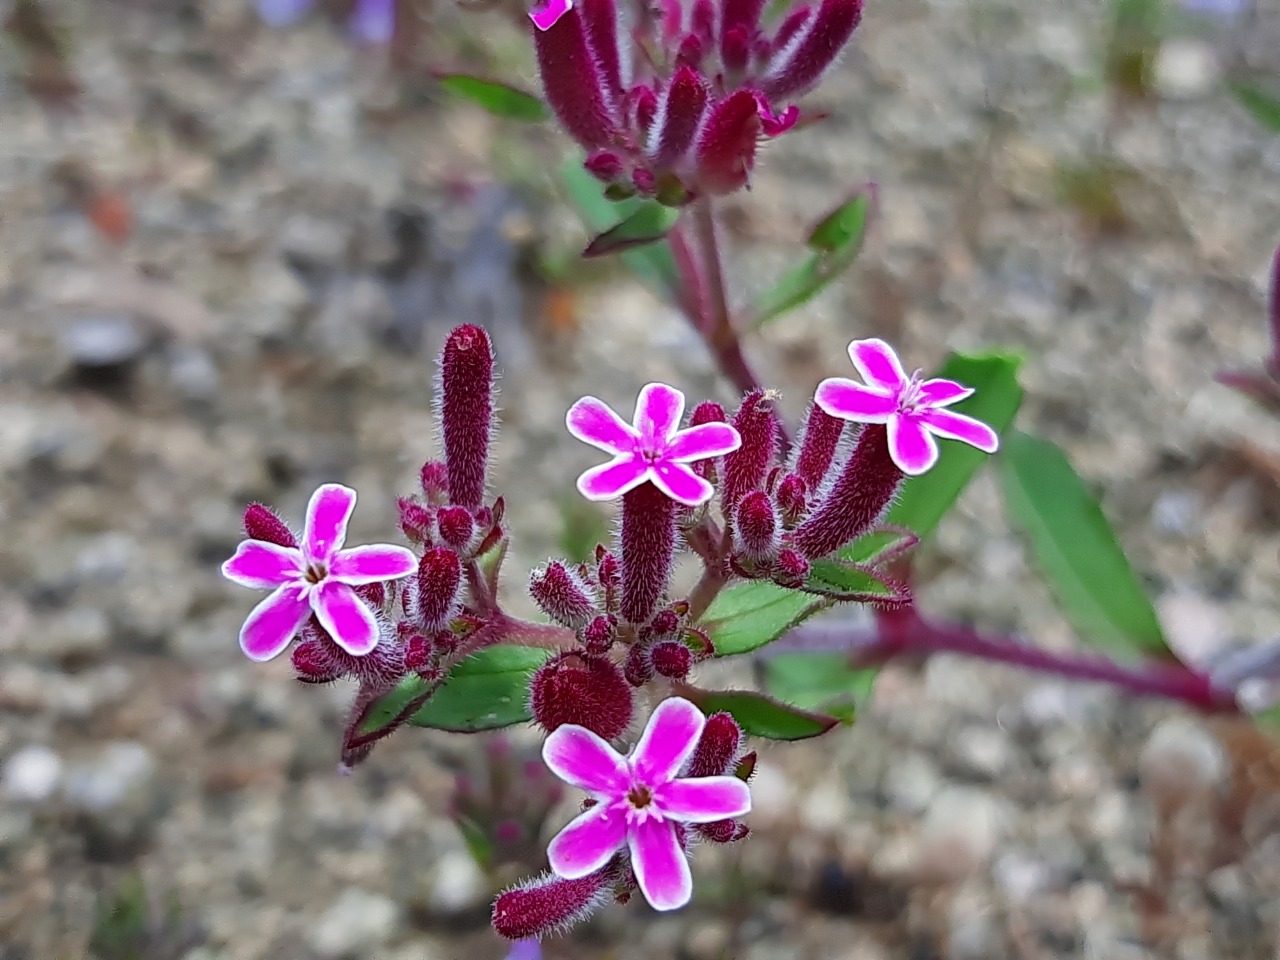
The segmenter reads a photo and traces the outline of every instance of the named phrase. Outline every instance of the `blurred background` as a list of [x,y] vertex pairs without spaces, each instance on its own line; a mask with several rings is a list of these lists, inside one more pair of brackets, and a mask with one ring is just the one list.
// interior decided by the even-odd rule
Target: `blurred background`
[[[505,2],[400,2],[390,47],[353,34],[341,3],[291,19],[246,0],[0,0],[0,957],[4,960],[499,960],[507,948],[486,926],[495,886],[542,868],[537,842],[484,869],[450,818],[493,778],[520,777],[532,734],[463,739],[407,729],[349,778],[334,772],[349,689],[297,685],[286,661],[254,666],[238,652],[236,632],[253,599],[222,581],[216,568],[238,542],[243,504],[262,499],[296,522],[314,486],[333,479],[359,488],[352,542],[394,540],[395,503],[434,448],[431,357],[447,329],[462,320],[487,324],[500,350],[503,418],[495,481],[514,529],[507,602],[523,612],[522,574],[553,552],[583,549],[607,530],[605,512],[574,502],[572,480],[592,456],[563,433],[563,410],[586,392],[625,407],[638,386],[659,377],[698,397],[735,401],[683,319],[610,262],[577,259],[587,237],[555,175],[569,148],[553,126],[502,122],[440,91],[432,73],[458,69],[537,89],[522,8]],[[1180,652],[1275,636],[1280,589],[1280,422],[1212,380],[1221,368],[1256,366],[1267,351],[1266,271],[1280,231],[1280,77],[1280,1],[871,0],[849,56],[809,102],[829,118],[766,147],[751,190],[726,203],[734,289],[744,300],[796,259],[809,223],[868,179],[879,184],[879,209],[859,263],[814,303],[747,342],[746,351],[795,417],[822,376],[844,373],[852,336],[884,336],[911,366],[933,366],[952,348],[1009,347],[1026,353],[1024,424],[1063,445],[1100,495]],[[671,916],[632,903],[543,946],[547,960],[999,960],[1005,958],[1272,960],[1280,949],[1280,747],[1247,723],[1203,720],[1169,708],[964,661],[886,669],[859,723],[811,744],[763,746],[749,843],[697,851],[695,903]],[[920,601],[931,613],[1017,631],[1058,650],[1078,644],[1035,576],[983,476],[920,555]],[[727,682],[751,682],[750,664],[716,666]],[[575,809],[569,796],[545,820],[557,829]]]

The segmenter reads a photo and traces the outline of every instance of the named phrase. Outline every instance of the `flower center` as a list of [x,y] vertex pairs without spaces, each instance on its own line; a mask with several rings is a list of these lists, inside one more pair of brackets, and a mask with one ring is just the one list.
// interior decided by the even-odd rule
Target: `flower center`
[[646,786],[642,784],[635,784],[627,794],[626,798],[633,808],[637,810],[642,810],[647,807],[652,803],[653,798],[651,790]]
[[922,369],[917,369],[899,394],[898,407],[900,413],[912,413],[921,400],[921,392],[924,378]]
[[323,563],[314,562],[308,565],[304,573],[304,580],[312,585],[317,584],[324,580],[328,574],[327,568]]
[[654,449],[648,444],[643,443],[639,445],[638,453],[641,458],[650,464],[655,463],[662,459],[664,451],[660,449]]

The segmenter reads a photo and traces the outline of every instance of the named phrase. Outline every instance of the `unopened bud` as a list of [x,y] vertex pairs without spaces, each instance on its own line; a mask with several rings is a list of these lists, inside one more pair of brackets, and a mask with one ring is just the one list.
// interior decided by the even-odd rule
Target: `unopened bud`
[[640,687],[654,678],[654,668],[647,645],[636,644],[630,648],[624,663],[623,671],[625,679],[633,686]]
[[804,480],[796,474],[786,474],[777,486],[776,497],[779,512],[784,525],[793,526],[803,518],[807,510],[807,486]]
[[440,461],[432,460],[425,462],[420,471],[420,485],[423,492],[429,502],[438,504],[444,502],[448,496],[448,475],[446,465]]
[[664,609],[655,614],[649,625],[649,635],[656,638],[673,636],[680,627],[681,616],[674,609]]
[[690,763],[688,777],[703,777],[731,775],[737,765],[742,738],[741,728],[729,713],[721,711],[708,717]]
[[633,719],[633,695],[617,665],[607,658],[572,651],[557,655],[537,670],[530,683],[530,708],[535,722],[550,732],[567,723],[583,726],[607,740],[614,740],[627,730]]
[[404,659],[404,666],[410,671],[419,672],[431,666],[433,662],[433,646],[430,640],[420,634],[414,634],[405,642]]
[[754,390],[745,397],[733,420],[733,424],[742,438],[741,447],[724,457],[724,475],[722,494],[724,505],[731,510],[751,491],[761,489],[774,460],[777,450],[778,421],[775,407],[771,398],[764,390]]
[[567,880],[548,874],[521,884],[500,894],[494,904],[492,922],[494,929],[503,937],[512,940],[540,937],[565,929],[584,920],[607,900],[617,871],[612,863],[594,873],[574,880]]
[[682,680],[687,677],[692,666],[693,658],[689,648],[677,641],[662,641],[653,645],[650,651],[650,658],[654,670],[658,675],[675,680]]
[[311,684],[322,684],[335,681],[343,677],[343,672],[330,653],[325,641],[313,639],[300,642],[291,652],[291,662],[299,681]]
[[416,614],[425,634],[433,634],[447,627],[455,612],[461,581],[461,563],[457,554],[450,549],[442,547],[428,550],[423,556],[419,564],[417,580],[418,592]]
[[594,618],[583,630],[582,641],[584,647],[588,653],[596,655],[607,654],[612,647],[617,635],[617,619],[612,615],[602,615]]
[[440,540],[446,545],[460,552],[465,552],[471,542],[475,532],[475,523],[470,512],[466,508],[458,506],[444,506],[439,509],[436,519]]
[[449,334],[441,354],[439,368],[438,417],[440,421],[449,494],[453,503],[473,510],[479,508],[484,498],[491,436],[493,431],[493,393],[494,361],[492,344],[486,330],[473,324],[463,324]]
[[434,516],[431,509],[410,498],[400,497],[397,501],[400,528],[408,539],[418,544],[428,544],[432,542],[434,530]]
[[792,549],[784,549],[779,552],[774,565],[774,580],[781,586],[795,588],[803,585],[808,578],[811,568],[810,562],[801,554],[797,551]]
[[621,155],[611,150],[599,150],[590,154],[584,163],[584,168],[601,182],[610,183],[620,180],[626,172],[626,165]]
[[738,552],[750,560],[763,561],[771,559],[778,549],[780,538],[780,520],[777,510],[768,494],[757,490],[749,493],[742,499],[736,512],[733,531],[735,546]]
[[745,839],[749,834],[749,828],[744,824],[732,819],[728,819],[705,824],[696,825],[695,829],[703,838],[711,842],[723,844],[735,842]]
[[268,507],[260,503],[253,503],[246,508],[243,521],[246,534],[250,539],[267,542],[284,547],[297,548],[297,539],[281,518]]
[[577,573],[558,561],[551,561],[544,567],[532,573],[529,584],[530,595],[545,614],[553,620],[573,630],[583,626],[598,613],[598,602],[587,583]]

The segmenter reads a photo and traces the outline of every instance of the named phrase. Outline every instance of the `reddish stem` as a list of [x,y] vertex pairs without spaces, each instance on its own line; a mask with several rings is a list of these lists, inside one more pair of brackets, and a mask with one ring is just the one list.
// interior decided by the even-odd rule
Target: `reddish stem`
[[1215,684],[1209,677],[1179,664],[1153,661],[1132,665],[1120,664],[1102,655],[1054,653],[1022,642],[1015,637],[984,634],[964,625],[937,623],[915,618],[896,621],[892,631],[856,632],[836,624],[813,624],[798,629],[775,648],[777,653],[822,649],[849,653],[856,668],[879,666],[894,660],[945,653],[1012,665],[1023,669],[1071,679],[1107,683],[1138,696],[1153,697],[1176,701],[1206,713],[1238,713],[1234,691]]
[[[710,199],[704,198],[691,205],[687,215],[692,221],[692,231],[687,233],[684,220],[670,233],[671,245],[682,288],[679,295],[680,305],[694,328],[707,344],[722,374],[743,394],[762,389],[742,351],[739,337],[732,320],[714,211]],[[781,439],[784,453],[790,442],[784,428]]]
[[1273,259],[1269,305],[1269,312],[1270,330],[1272,342],[1272,352],[1266,363],[1268,373],[1275,379],[1280,379],[1280,247],[1278,247]]

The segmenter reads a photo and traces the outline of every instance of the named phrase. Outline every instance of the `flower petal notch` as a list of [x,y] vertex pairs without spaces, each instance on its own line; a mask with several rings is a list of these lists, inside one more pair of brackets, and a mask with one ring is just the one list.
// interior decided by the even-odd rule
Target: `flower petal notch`
[[343,650],[356,657],[371,653],[379,641],[379,626],[372,610],[357,594],[353,587],[399,579],[417,569],[417,558],[408,548],[382,544],[344,549],[347,527],[356,502],[356,491],[338,484],[325,484],[315,491],[308,506],[301,547],[288,547],[256,539],[241,541],[234,555],[221,566],[223,576],[242,587],[274,590],[248,616],[240,632],[240,647],[251,660],[268,661],[283,653],[312,614]]
[[987,453],[995,453],[999,444],[998,434],[985,423],[945,408],[973,394],[973,390],[953,381],[940,379],[923,380],[918,372],[908,377],[891,347],[880,339],[854,340],[849,347],[849,354],[864,383],[842,378],[829,378],[819,385],[815,397],[816,405],[830,416],[854,422],[886,425],[890,455],[895,465],[907,476],[919,476],[936,465],[939,453],[935,437],[961,441]]
[[635,749],[626,757],[621,756],[604,740],[582,727],[567,725],[557,728],[544,743],[543,756],[548,768],[564,781],[591,792],[597,802],[565,827],[549,844],[548,855],[553,873],[569,881],[598,871],[625,847],[641,892],[654,909],[663,911],[681,908],[692,898],[692,882],[679,824],[711,823],[744,815],[752,809],[748,784],[733,776],[678,777],[697,747],[707,720],[692,702],[678,697],[663,701],[654,711]]
[[683,429],[679,427],[685,406],[685,397],[679,390],[661,383],[649,383],[639,392],[632,424],[628,424],[604,402],[592,396],[581,398],[569,410],[565,422],[571,435],[613,456],[613,460],[582,473],[577,482],[579,492],[590,501],[615,499],[649,481],[671,499],[693,508],[709,501],[715,489],[688,465],[737,451],[742,439],[733,427],[724,423],[705,423]]

